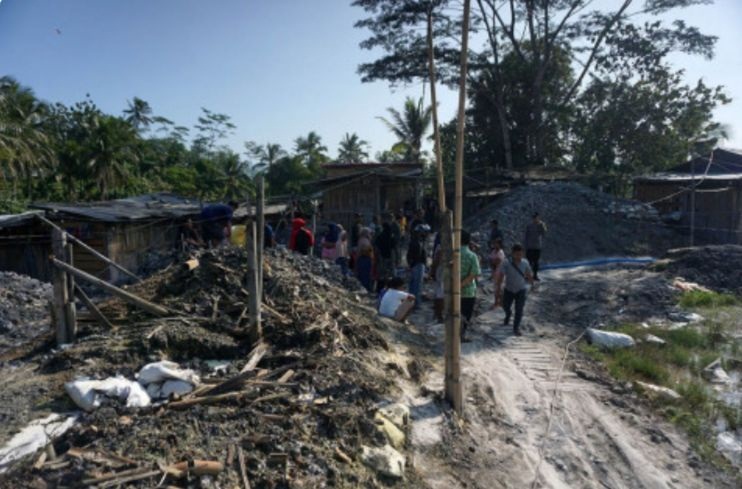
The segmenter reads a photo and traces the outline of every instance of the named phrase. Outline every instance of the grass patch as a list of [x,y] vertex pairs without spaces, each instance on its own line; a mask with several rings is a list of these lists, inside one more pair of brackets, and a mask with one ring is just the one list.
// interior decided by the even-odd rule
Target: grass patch
[[[702,323],[672,330],[657,326],[648,327],[636,324],[623,324],[613,330],[630,335],[638,342],[634,348],[607,351],[593,345],[583,344],[579,347],[583,353],[593,360],[604,365],[610,375],[622,382],[642,381],[671,388],[680,394],[681,399],[675,401],[646,393],[652,404],[667,418],[687,433],[691,444],[703,459],[721,468],[728,469],[730,464],[715,450],[717,420],[724,419],[731,430],[741,425],[740,414],[717,400],[712,389],[701,376],[702,370],[717,358],[733,356],[742,349],[740,342],[730,334],[742,312],[741,303],[735,306],[700,310],[707,319]],[[666,344],[660,345],[644,341],[649,333],[664,340]],[[720,299],[716,296],[710,303],[719,305]]]
[[679,302],[681,307],[688,308],[706,308],[731,306],[739,304],[739,299],[735,296],[731,294],[719,293],[711,291],[697,291],[687,291],[682,294]]

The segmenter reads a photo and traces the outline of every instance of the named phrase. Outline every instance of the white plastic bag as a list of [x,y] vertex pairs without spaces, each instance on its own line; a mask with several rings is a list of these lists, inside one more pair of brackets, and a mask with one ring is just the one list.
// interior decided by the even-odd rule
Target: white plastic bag
[[193,370],[187,369],[181,369],[177,363],[164,360],[163,361],[147,364],[141,369],[137,376],[138,380],[142,385],[147,386],[152,383],[162,383],[168,380],[181,380],[189,383],[195,386],[200,383],[200,378]]
[[65,384],[65,389],[68,394],[79,407],[86,411],[92,411],[101,405],[104,396],[114,398],[126,403],[126,407],[144,407],[150,405],[151,401],[150,397],[140,384],[120,376],[99,380],[79,379]]
[[635,342],[633,338],[627,334],[597,330],[592,328],[588,328],[587,333],[590,343],[603,348],[608,349],[630,348],[635,346]]

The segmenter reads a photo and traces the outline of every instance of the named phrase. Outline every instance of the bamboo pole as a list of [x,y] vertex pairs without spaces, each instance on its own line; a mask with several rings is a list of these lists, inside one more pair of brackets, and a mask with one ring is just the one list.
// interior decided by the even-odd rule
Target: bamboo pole
[[259,293],[260,289],[258,283],[259,272],[258,271],[256,233],[255,221],[251,220],[246,225],[246,242],[248,254],[248,271],[247,275],[248,285],[249,304],[250,338],[254,344],[262,338],[261,315],[261,299]]
[[257,187],[258,192],[256,209],[257,219],[257,248],[258,280],[258,295],[262,300],[263,268],[263,261],[265,233],[265,195],[264,178],[262,174],[257,177]]
[[138,307],[157,316],[166,316],[171,313],[166,308],[150,302],[135,295],[87,273],[72,266],[56,258],[52,258],[52,263],[59,269],[73,275],[81,280],[91,283],[117,296],[126,302]]
[[[77,333],[77,313],[74,299],[76,286],[74,276],[67,274],[67,301],[65,305],[65,314],[68,340],[71,342],[75,341]],[[66,261],[72,266],[74,266],[73,251],[73,247],[72,243],[67,242],[65,248]]]
[[139,282],[141,282],[141,278],[99,252],[74,236],[64,231],[54,223],[41,215],[36,215],[40,220],[53,228],[65,233],[67,238],[87,251],[116,269]]
[[437,176],[437,183],[439,210],[442,216],[447,208],[446,201],[444,175],[444,171],[442,158],[440,133],[438,119],[438,113],[436,87],[436,81],[433,36],[433,13],[432,8],[428,11],[427,28],[427,36],[428,58],[429,77],[431,100],[432,116],[434,139],[434,151],[436,160]]
[[[69,290],[68,285],[67,274],[63,269],[57,268],[53,268],[52,273],[53,294],[52,301],[52,306],[57,345],[58,346],[69,343],[70,339],[68,334],[66,305],[68,301],[68,296]],[[65,234],[61,229],[54,227],[52,230],[52,250],[53,256],[49,258],[53,261],[57,260],[61,261],[65,260],[66,250],[66,243]]]
[[450,375],[446,382],[446,390],[447,398],[452,404],[455,410],[460,416],[463,412],[463,394],[460,380],[461,318],[461,236],[463,216],[463,173],[466,88],[468,53],[468,39],[470,4],[470,0],[464,0],[462,28],[461,61],[459,88],[457,131],[457,139],[455,177],[455,187],[453,249],[452,278],[452,290],[451,297],[452,301],[451,342],[451,362]]

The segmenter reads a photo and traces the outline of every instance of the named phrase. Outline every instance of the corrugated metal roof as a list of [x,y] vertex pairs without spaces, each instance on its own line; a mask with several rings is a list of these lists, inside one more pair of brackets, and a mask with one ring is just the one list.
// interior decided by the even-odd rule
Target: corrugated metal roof
[[18,214],[10,214],[0,215],[0,229],[16,227],[28,224],[34,220],[36,215],[44,213],[41,211],[28,211]]
[[184,198],[170,193],[155,193],[114,200],[86,203],[34,203],[28,207],[44,210],[49,212],[106,222],[122,222],[171,217],[175,218],[199,214],[202,206],[198,201]]
[[703,181],[731,181],[742,180],[742,173],[734,173],[707,175],[697,174],[694,176],[684,173],[660,173],[658,174],[636,177],[634,181],[641,182],[689,182],[694,181],[698,182]]

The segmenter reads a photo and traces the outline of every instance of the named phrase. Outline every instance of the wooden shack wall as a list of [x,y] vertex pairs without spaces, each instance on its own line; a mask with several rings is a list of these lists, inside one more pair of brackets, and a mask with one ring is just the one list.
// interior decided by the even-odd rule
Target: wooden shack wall
[[323,196],[323,218],[330,221],[337,222],[349,229],[353,221],[353,214],[362,213],[365,222],[369,222],[374,215],[390,211],[395,212],[404,207],[405,202],[411,199],[414,201],[416,197],[416,186],[414,182],[408,181],[400,181],[386,182],[379,180],[374,176],[368,176],[343,186],[332,188],[326,191]]
[[[107,256],[130,271],[135,272],[144,265],[151,254],[161,254],[168,253],[176,249],[177,243],[177,233],[179,224],[175,219],[165,221],[161,220],[141,221],[134,223],[117,223],[109,225],[107,231]],[[127,276],[113,267],[110,271],[109,279],[115,283],[127,281]]]
[[34,222],[26,225],[0,229],[0,271],[9,271],[29,276],[48,283],[51,279],[51,266],[48,258],[51,253],[51,237],[48,227],[40,223]]
[[[695,195],[695,234],[701,243],[723,243],[742,244],[742,182],[735,180],[730,181],[707,181],[700,185]],[[634,197],[639,201],[650,202],[662,214],[680,213],[679,226],[689,231],[690,224],[691,192],[683,191],[687,186],[687,182],[640,182],[635,183]]]

